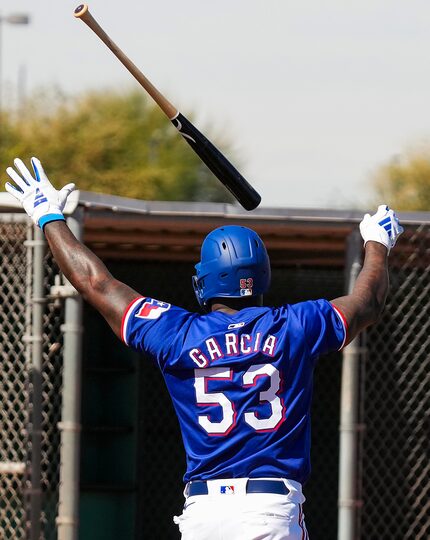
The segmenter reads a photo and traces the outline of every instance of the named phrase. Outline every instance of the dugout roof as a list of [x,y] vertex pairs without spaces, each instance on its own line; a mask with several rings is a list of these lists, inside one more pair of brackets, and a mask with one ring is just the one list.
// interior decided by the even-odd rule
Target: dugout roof
[[[273,265],[343,267],[345,263],[346,241],[352,231],[356,230],[364,211],[350,210],[287,208],[267,208],[263,206],[249,213],[237,205],[218,203],[144,201],[81,191],[76,191],[70,196],[66,211],[69,215],[77,209],[83,223],[84,242],[103,259],[135,259],[196,262],[199,258],[199,249],[203,238],[211,230],[224,224],[239,224],[253,228],[261,235],[268,249]],[[401,223],[407,227],[402,239],[402,249],[408,250],[408,238],[420,224],[430,224],[430,212],[399,213]],[[14,214],[13,219],[21,219],[15,214],[23,214],[20,205],[7,193],[0,193],[0,214],[7,220],[6,215]]]

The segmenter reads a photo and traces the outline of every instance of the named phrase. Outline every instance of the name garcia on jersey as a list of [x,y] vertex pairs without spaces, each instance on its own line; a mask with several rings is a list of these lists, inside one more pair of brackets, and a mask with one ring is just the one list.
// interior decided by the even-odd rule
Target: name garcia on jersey
[[208,337],[201,348],[194,348],[189,352],[189,356],[198,367],[203,368],[208,366],[213,361],[224,358],[225,356],[248,355],[258,353],[258,352],[269,357],[274,357],[276,350],[277,338],[272,335],[268,335],[264,340],[261,332],[258,332],[254,335],[246,334],[238,335],[234,333],[225,333],[223,340],[218,340],[214,337]]

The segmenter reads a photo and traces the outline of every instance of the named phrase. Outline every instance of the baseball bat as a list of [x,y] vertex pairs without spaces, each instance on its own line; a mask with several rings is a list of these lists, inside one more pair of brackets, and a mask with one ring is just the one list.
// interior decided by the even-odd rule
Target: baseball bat
[[85,22],[94,33],[100,38],[153,99],[169,119],[186,141],[212,172],[226,187],[243,207],[247,210],[254,210],[259,204],[262,198],[257,192],[216,147],[183,115],[173,106],[111,39],[90,13],[88,5],[82,4],[75,9],[74,16]]

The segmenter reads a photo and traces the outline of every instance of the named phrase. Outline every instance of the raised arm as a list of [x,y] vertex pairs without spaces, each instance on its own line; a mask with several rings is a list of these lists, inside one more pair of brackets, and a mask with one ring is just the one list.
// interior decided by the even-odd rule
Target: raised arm
[[44,229],[45,235],[54,257],[59,267],[65,276],[83,297],[87,301],[97,309],[109,324],[117,336],[120,337],[122,317],[127,307],[139,294],[131,288],[113,277],[100,259],[84,245],[76,239],[64,221],[55,221],[45,225]]
[[381,205],[374,216],[366,215],[360,225],[360,231],[365,243],[365,256],[362,269],[357,279],[351,294],[334,299],[332,303],[345,317],[348,329],[346,344],[353,340],[359,332],[379,319],[384,307],[389,285],[388,272],[388,257],[390,249],[394,246],[398,237],[403,231],[394,212],[385,205]]
[[131,288],[117,280],[111,275],[101,260],[84,245],[76,239],[66,224],[62,212],[68,196],[74,188],[74,184],[70,184],[59,191],[54,188],[47,178],[40,163],[36,158],[32,158],[34,178],[22,161],[17,158],[14,162],[15,166],[19,173],[10,167],[6,170],[15,184],[6,183],[6,190],[21,202],[25,210],[35,223],[42,228],[54,257],[60,269],[75,288],[80,292],[84,299],[93,305],[102,315],[113,329],[116,335],[120,337],[122,317],[127,307],[139,294]]

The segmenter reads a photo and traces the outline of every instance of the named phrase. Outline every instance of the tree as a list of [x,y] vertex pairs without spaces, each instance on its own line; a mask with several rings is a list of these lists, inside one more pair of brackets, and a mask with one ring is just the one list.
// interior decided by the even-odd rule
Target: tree
[[374,178],[376,190],[379,196],[391,206],[397,210],[430,211],[430,149],[418,149],[410,151],[399,157],[394,158],[378,170]]
[[123,94],[113,91],[96,91],[72,99],[44,94],[33,97],[17,115],[4,114],[2,122],[0,156],[3,163],[11,163],[14,157],[28,158],[34,155],[40,158],[49,175],[58,186],[73,180],[80,189],[149,200],[175,200],[232,202],[232,196],[211,174],[157,107],[140,91],[133,91]]

